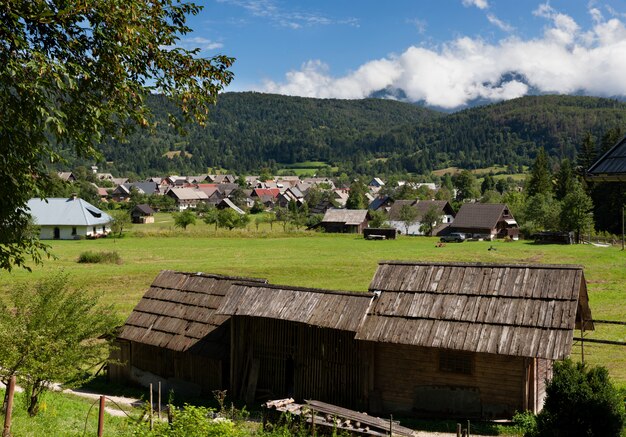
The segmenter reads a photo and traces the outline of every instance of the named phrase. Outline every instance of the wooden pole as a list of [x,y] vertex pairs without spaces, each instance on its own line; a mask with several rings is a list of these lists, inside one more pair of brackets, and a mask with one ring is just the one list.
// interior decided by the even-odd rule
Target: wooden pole
[[389,431],[389,435],[392,436],[393,434],[393,415],[390,415],[389,424],[390,428]]
[[103,436],[104,420],[105,398],[105,396],[101,395],[100,398],[99,406],[98,427],[98,437],[102,437]]
[[467,437],[470,437],[470,420],[467,420]]
[[584,324],[583,311],[581,307],[580,314],[580,318],[581,344],[581,361],[584,365],[585,362],[584,349]]
[[625,217],[624,204],[622,204],[622,249],[620,250],[624,251],[625,249]]
[[158,384],[158,410],[157,408],[158,414],[158,418],[160,421],[161,417],[161,381],[159,381]]
[[149,427],[152,432],[153,428],[153,386],[151,382],[149,385],[149,392],[150,390],[149,397]]
[[311,409],[310,411],[311,417],[311,421],[312,425],[311,430],[311,435],[314,437],[315,437],[316,433],[315,426],[315,411]]
[[12,417],[12,413],[14,394],[16,379],[15,375],[10,377],[7,389],[7,394],[8,392],[6,411],[4,425],[3,433],[3,437],[10,437],[10,430]]
[[456,433],[457,437],[461,437],[462,429],[462,425],[459,423],[457,423],[457,429]]

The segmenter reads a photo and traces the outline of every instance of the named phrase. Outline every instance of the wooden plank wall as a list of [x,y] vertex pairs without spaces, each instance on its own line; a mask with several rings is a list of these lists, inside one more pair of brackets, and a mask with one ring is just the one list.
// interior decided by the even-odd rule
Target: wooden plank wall
[[[439,371],[439,349],[400,345],[375,343],[374,388],[381,395],[383,410],[393,412],[415,412],[416,394],[421,387],[461,387],[469,389],[479,389],[482,415],[486,418],[511,417],[515,411],[522,410],[524,405],[525,375],[524,358],[489,354],[473,354],[473,371],[471,375]],[[449,411],[444,414],[458,414],[463,415],[467,413],[462,411]]]
[[166,379],[172,378],[196,384],[200,387],[202,392],[209,393],[213,390],[227,388],[228,379],[223,377],[222,361],[184,352],[178,352],[139,343],[132,342],[130,357],[130,362],[133,367],[152,373]]
[[130,342],[122,340],[115,340],[110,355],[110,359],[119,362],[119,364],[109,364],[108,369],[108,377],[110,381],[118,383],[126,383],[130,377]]
[[536,379],[535,383],[536,389],[536,397],[535,412],[537,413],[541,411],[546,395],[546,389],[547,383],[552,377],[552,360],[540,359],[539,358],[535,360],[536,366]]
[[[235,316],[232,320],[233,325],[233,377],[231,381],[235,393],[241,393],[249,363],[254,359],[260,359],[260,368],[256,392],[274,398],[292,396],[299,400],[306,399],[313,399],[336,404],[350,408],[363,408],[367,406],[368,383],[367,348],[353,338],[354,332],[309,326],[304,324],[271,319]],[[290,365],[293,372],[293,387],[287,387],[287,375]]]

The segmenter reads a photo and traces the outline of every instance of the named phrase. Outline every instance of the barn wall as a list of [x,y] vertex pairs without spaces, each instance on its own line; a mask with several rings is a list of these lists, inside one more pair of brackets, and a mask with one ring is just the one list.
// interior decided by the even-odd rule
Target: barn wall
[[133,382],[145,386],[162,382],[162,389],[166,391],[172,389],[177,392],[187,395],[199,395],[203,393],[209,393],[213,390],[227,388],[227,377],[223,377],[223,368],[222,361],[184,352],[178,352],[139,343],[118,340],[118,348],[112,352],[111,357],[120,361],[121,365],[111,365],[109,371],[110,379],[115,382]]
[[368,386],[367,347],[354,339],[354,332],[308,326],[304,324],[270,319],[246,317],[233,317],[232,322],[232,375],[231,384],[237,396],[243,397],[247,388],[247,379],[254,361],[258,362],[257,394],[273,398],[292,396],[298,400],[313,399],[333,403],[350,408],[363,408],[367,406]]
[[381,398],[384,411],[408,412],[448,416],[455,415],[491,418],[511,417],[515,411],[523,409],[525,375],[524,358],[498,355],[465,353],[471,357],[472,367],[471,375],[440,370],[439,366],[440,350],[433,348],[427,348],[402,345],[377,343],[375,347],[374,388]]

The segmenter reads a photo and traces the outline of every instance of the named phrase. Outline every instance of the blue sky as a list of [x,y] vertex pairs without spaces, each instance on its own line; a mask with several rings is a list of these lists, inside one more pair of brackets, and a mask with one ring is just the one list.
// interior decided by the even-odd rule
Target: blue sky
[[352,1],[206,0],[197,2],[205,8],[188,22],[195,31],[181,40],[179,45],[201,47],[203,57],[221,53],[238,58],[233,68],[235,78],[228,91],[252,90],[324,98],[362,98],[382,89],[402,89],[410,100],[448,108],[460,107],[476,99],[495,101],[517,97],[531,92],[576,93],[605,96],[626,96],[626,0],[591,1],[469,0],[357,0]]

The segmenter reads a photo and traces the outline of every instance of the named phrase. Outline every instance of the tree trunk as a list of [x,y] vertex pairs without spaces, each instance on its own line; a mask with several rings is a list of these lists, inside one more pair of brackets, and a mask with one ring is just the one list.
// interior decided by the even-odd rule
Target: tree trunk
[[27,410],[30,417],[33,417],[37,415],[39,407],[38,400],[38,394],[31,394],[30,398],[28,402],[28,406]]

